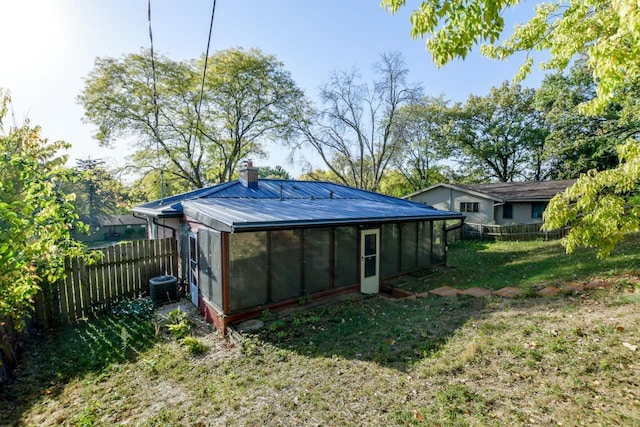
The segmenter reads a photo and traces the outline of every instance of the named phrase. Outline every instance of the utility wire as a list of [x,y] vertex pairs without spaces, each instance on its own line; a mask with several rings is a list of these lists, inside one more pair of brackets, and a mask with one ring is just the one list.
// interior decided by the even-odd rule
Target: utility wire
[[[205,84],[207,67],[210,47],[211,42],[213,25],[215,13],[216,5],[216,0],[213,0],[211,17],[210,22],[207,45],[206,50],[204,62],[203,73],[202,77],[198,103],[196,109],[196,123],[194,129],[197,133],[201,119],[201,104],[202,104],[204,88]],[[189,145],[191,143],[193,132],[192,130],[189,137]]]
[[[150,48],[152,72],[152,80],[153,88],[152,101],[154,109],[154,123],[156,135],[156,157],[159,165],[160,163],[158,134],[159,116],[159,109],[157,101],[157,94],[156,73],[154,53],[153,38],[151,20],[151,0],[148,0],[148,26],[150,42]],[[164,176],[162,167],[160,164],[160,183],[159,181],[160,202],[162,205],[164,196]]]

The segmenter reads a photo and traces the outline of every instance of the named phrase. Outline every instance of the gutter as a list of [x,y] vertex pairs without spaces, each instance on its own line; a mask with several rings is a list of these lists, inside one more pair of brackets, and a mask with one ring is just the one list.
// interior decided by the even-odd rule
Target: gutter
[[157,222],[158,218],[159,217],[153,217],[149,216],[145,217],[138,216],[136,215],[137,211],[132,211],[132,216],[136,218],[141,219],[148,221],[150,219],[151,219],[153,224],[157,226],[172,230],[172,236],[175,241],[176,238],[176,230],[173,228]]
[[173,228],[169,226],[167,226],[163,224],[158,223],[158,218],[152,218],[152,223],[156,225],[157,226],[165,228],[171,230],[173,239],[176,240],[176,230]]

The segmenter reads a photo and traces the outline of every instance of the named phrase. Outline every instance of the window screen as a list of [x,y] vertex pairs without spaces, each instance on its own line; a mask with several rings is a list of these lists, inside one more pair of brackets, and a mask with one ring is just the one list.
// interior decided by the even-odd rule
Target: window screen
[[445,248],[444,229],[445,221],[433,221],[432,242],[432,261],[436,263],[440,263],[444,260]]
[[217,306],[218,308],[222,309],[222,291],[221,246],[221,233],[216,231],[207,229],[200,229],[197,234],[198,250],[198,260],[199,282],[200,288],[203,298]]
[[310,294],[326,290],[330,288],[330,243],[331,229],[305,229],[304,234],[304,293]]
[[279,230],[271,232],[271,297],[272,301],[279,301],[300,296],[301,288],[301,230]]
[[402,240],[401,245],[401,271],[404,272],[414,270],[417,265],[416,261],[417,255],[417,223],[413,222],[401,224],[401,236]]
[[432,241],[431,237],[432,223],[428,221],[418,223],[418,267],[424,268],[430,265],[431,261],[431,249]]
[[353,227],[339,227],[335,228],[334,271],[334,287],[342,287],[352,285],[358,283],[358,261],[357,228]]
[[382,277],[388,277],[397,274],[399,270],[399,228],[397,224],[385,224],[381,226],[381,256],[380,260]]
[[247,308],[267,303],[267,232],[250,232],[245,233],[230,234],[229,245],[229,265],[230,269],[229,286],[229,307],[232,313]]

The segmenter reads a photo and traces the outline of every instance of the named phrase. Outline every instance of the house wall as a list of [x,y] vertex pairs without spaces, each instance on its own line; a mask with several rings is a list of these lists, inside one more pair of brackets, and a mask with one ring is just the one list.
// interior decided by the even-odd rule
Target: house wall
[[[220,244],[220,233],[203,227],[198,230],[201,298],[224,315],[234,315],[251,310],[270,307],[288,301],[295,301],[302,297],[320,295],[358,285],[360,278],[360,227],[352,226],[245,232],[228,234],[228,248]],[[445,254],[444,221],[424,221],[381,225],[380,258],[380,280],[413,271],[443,262]]]
[[460,212],[460,203],[465,202],[477,202],[479,206],[478,212],[462,212],[466,217],[466,222],[475,223],[490,223],[495,221],[494,214],[494,200],[482,198],[455,189],[444,187],[436,187],[430,190],[411,197],[410,200],[432,206],[438,209]]
[[513,208],[513,218],[509,219],[505,219],[503,216],[503,206],[501,205],[496,206],[496,224],[500,225],[519,224],[542,223],[542,218],[532,218],[532,203],[528,202],[523,202],[521,203],[512,203]]

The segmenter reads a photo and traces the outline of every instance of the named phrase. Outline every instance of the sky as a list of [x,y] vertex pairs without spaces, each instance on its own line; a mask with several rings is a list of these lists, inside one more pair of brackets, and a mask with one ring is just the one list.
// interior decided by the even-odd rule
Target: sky
[[[275,55],[309,97],[317,99],[319,88],[333,71],[359,69],[368,84],[372,81],[372,67],[382,53],[398,51],[403,55],[409,70],[409,81],[421,84],[428,95],[443,95],[452,101],[465,101],[470,94],[486,95],[492,87],[512,79],[523,59],[518,57],[505,62],[489,60],[474,52],[463,61],[456,61],[439,69],[434,66],[423,40],[412,40],[409,34],[411,3],[394,16],[379,7],[379,0],[217,0],[210,52],[236,47],[261,49],[264,53]],[[97,57],[118,57],[150,47],[146,0],[0,0],[0,88],[10,90],[15,121],[20,126],[26,119],[42,128],[42,135],[50,140],[63,140],[73,145],[69,153],[71,165],[79,158],[103,159],[110,165],[125,165],[130,143],[121,140],[113,149],[100,147],[92,135],[97,131],[93,125],[83,122],[84,110],[76,100]],[[154,50],[177,61],[199,57],[206,49],[213,0],[151,0]],[[270,158],[253,162],[260,166],[282,166],[295,176],[300,174],[305,163],[300,157],[287,164],[287,152],[275,145],[269,145]],[[505,15],[508,29],[533,15],[534,0],[522,2],[515,11]],[[536,88],[543,77],[541,72],[534,72],[522,85]],[[303,155],[314,166],[321,166],[310,152]]]

